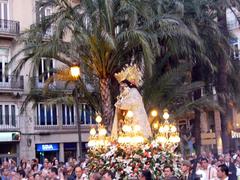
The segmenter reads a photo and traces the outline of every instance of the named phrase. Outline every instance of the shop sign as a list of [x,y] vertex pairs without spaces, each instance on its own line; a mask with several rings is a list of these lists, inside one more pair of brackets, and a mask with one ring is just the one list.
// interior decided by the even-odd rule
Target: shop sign
[[201,141],[202,145],[211,145],[216,144],[216,134],[212,132],[210,133],[201,133]]
[[16,141],[20,141],[20,132],[0,132],[0,142],[9,142]]
[[36,149],[36,150],[40,152],[43,151],[58,151],[59,149],[59,144],[37,144]]
[[232,138],[240,138],[240,132],[232,131],[231,130],[231,134]]

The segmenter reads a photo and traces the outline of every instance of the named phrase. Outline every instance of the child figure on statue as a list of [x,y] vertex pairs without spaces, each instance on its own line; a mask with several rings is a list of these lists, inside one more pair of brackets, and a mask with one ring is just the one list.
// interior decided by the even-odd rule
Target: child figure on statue
[[131,111],[133,112],[132,123],[134,125],[139,125],[143,134],[145,138],[148,138],[152,136],[152,134],[149,121],[145,110],[142,98],[137,88],[141,85],[142,81],[142,74],[138,67],[135,65],[131,65],[133,66],[128,66],[120,72],[114,75],[120,84],[120,94],[117,98],[117,102],[115,103],[115,107],[116,107],[113,125],[111,134],[112,138],[117,139],[122,127],[122,122],[120,122],[124,120],[124,115],[126,115],[126,112]]

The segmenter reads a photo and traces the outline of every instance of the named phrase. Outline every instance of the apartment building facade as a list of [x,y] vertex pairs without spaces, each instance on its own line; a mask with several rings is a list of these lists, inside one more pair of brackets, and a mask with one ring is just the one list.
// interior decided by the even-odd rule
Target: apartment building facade
[[[36,13],[36,0],[0,0],[0,160],[2,161],[7,158],[12,158],[18,161],[23,158],[30,159],[37,157],[41,160],[45,157],[50,158],[56,157],[62,161],[67,160],[68,157],[76,157],[79,151],[76,110],[75,106],[71,106],[64,104],[54,104],[48,105],[43,102],[38,102],[34,107],[31,101],[21,113],[21,108],[29,92],[33,89],[41,91],[47,78],[52,74],[41,76],[43,71],[49,68],[62,66],[52,59],[48,64],[43,57],[34,78],[29,74],[31,67],[28,63],[21,72],[19,76],[14,76],[13,72],[15,64],[11,65],[7,70],[6,68],[13,55],[20,50],[23,46],[16,41],[19,34],[28,28],[37,21],[39,14]],[[85,104],[81,104],[80,108],[82,126],[81,124],[82,149],[86,152],[86,144],[88,140],[89,127],[95,123],[92,115],[93,111],[90,107]],[[51,7],[44,10],[45,15],[49,15],[52,11]],[[63,84],[59,83],[55,83],[53,88],[62,88]],[[50,28],[45,34],[50,36],[52,32]],[[34,87],[30,86],[34,80]],[[68,91],[73,90],[69,87]]]

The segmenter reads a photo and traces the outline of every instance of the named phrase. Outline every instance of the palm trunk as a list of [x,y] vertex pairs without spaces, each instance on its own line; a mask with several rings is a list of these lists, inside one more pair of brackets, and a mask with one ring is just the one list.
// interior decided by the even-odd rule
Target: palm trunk
[[[228,76],[227,69],[227,62],[228,60],[223,57],[218,57],[220,58],[219,65],[219,70],[217,76],[217,91],[219,95],[218,98],[220,104],[224,111],[220,113],[221,121],[221,127],[222,133],[221,133],[223,144],[223,152],[227,154],[230,150],[231,135],[230,134],[231,130],[230,130],[231,114],[231,110],[228,104],[227,96],[228,94],[228,89],[227,74]],[[228,37],[229,33],[227,28],[226,15],[226,9],[223,9],[221,13],[218,14],[218,21],[222,32],[225,37]]]
[[100,79],[100,90],[102,102],[102,114],[105,126],[106,124],[109,130],[110,128],[111,130],[111,126],[113,121],[113,111],[111,99],[110,86],[109,88],[110,79],[108,78],[104,78],[106,79]]
[[[195,113],[194,122],[194,131],[195,143],[195,147],[196,153],[198,156],[201,152],[201,128],[200,126],[201,122],[201,118],[200,120],[201,113],[198,109],[194,109],[194,115]],[[202,72],[200,71],[199,67],[195,66],[192,70],[192,80],[195,81],[201,81],[202,76]],[[201,89],[200,89],[196,91],[194,93],[194,100],[201,98]]]
[[228,101],[226,98],[228,92],[227,85],[227,72],[226,68],[227,68],[225,63],[223,59],[222,62],[220,64],[220,68],[218,76],[217,88],[218,92],[220,95],[218,98],[220,104],[224,111],[220,112],[221,122],[221,127],[222,133],[221,133],[223,144],[223,151],[224,153],[228,153],[230,151],[231,133],[230,135],[231,129],[231,107],[229,107],[228,102]]
[[201,151],[201,133],[200,122],[200,118],[201,112],[198,110],[193,111],[195,112],[194,125],[194,132],[195,142],[196,154],[199,155],[200,155]]

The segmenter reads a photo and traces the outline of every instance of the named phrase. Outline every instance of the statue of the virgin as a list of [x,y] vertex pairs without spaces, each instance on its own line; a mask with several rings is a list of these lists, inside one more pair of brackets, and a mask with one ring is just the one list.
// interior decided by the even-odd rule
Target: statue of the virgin
[[133,113],[132,121],[132,125],[138,125],[140,128],[140,130],[146,139],[152,136],[150,125],[144,106],[141,94],[139,93],[138,89],[142,84],[142,73],[139,68],[135,65],[129,65],[120,72],[115,74],[115,77],[118,81],[120,85],[120,94],[117,98],[117,102],[115,104],[115,113],[113,125],[111,134],[112,138],[117,139],[118,135],[121,130],[124,119],[124,117],[129,110]]

